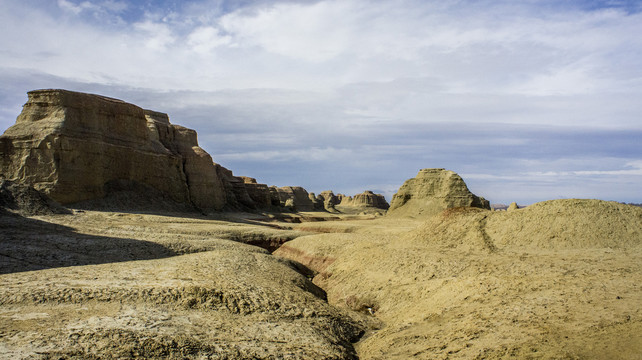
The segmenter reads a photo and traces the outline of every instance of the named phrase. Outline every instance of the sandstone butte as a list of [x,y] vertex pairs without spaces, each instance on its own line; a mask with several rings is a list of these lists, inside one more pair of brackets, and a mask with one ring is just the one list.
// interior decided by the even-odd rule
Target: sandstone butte
[[490,210],[490,203],[486,200],[471,193],[462,178],[455,172],[443,169],[422,169],[415,178],[407,180],[393,197],[388,212],[388,216],[411,216],[426,217],[438,214],[445,209],[460,207],[476,207]]
[[[211,156],[198,145],[197,134],[194,130],[170,123],[168,115],[104,96],[62,90],[49,89],[28,92],[28,100],[16,121],[0,138],[0,178],[30,185],[64,205],[104,198],[116,190],[152,188],[178,203],[187,203],[203,211],[234,210],[284,210],[309,211],[318,210],[307,191],[300,187],[269,187],[249,177],[237,177],[229,170],[213,162]],[[388,205],[380,195],[377,201],[362,201],[358,205],[384,208]]]

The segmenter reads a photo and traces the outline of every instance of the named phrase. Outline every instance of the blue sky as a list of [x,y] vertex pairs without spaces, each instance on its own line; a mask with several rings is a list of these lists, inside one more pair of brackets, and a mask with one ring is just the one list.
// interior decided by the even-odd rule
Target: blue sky
[[497,203],[530,203],[549,199],[579,197],[642,203],[642,37],[642,1],[565,1],[539,0],[511,1],[327,0],[311,1],[39,0],[3,0],[0,7],[0,129],[12,126],[30,89],[59,88],[103,94],[169,114],[172,122],[198,130],[200,145],[235,174],[251,176],[271,185],[300,185],[315,193],[329,189],[350,195],[369,189],[390,196],[421,168],[442,167],[461,173],[472,191]]

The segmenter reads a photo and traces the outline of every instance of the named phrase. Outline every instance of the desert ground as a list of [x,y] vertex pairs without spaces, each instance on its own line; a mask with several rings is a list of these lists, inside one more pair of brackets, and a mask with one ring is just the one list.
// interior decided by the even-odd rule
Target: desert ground
[[375,212],[286,214],[121,212],[75,209],[69,214],[22,215],[4,210],[1,215],[0,359],[89,359],[93,358],[250,359],[642,359],[642,208],[594,200],[555,200],[508,212],[453,208],[431,218],[387,217]]

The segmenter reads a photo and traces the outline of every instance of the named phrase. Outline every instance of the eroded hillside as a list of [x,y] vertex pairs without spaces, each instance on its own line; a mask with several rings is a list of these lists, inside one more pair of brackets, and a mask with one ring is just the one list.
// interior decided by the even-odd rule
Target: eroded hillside
[[472,208],[453,208],[422,221],[417,220],[415,229],[408,231],[398,227],[394,233],[396,221],[386,218],[375,221],[370,228],[380,226],[388,230],[384,233],[374,233],[367,228],[338,236],[323,234],[300,237],[284,245],[275,254],[302,262],[318,272],[313,282],[327,291],[330,304],[371,314],[384,323],[380,329],[370,332],[356,346],[361,359],[472,359],[526,358],[637,359],[642,353],[642,314],[638,305],[642,302],[642,210],[633,206],[594,200],[557,200],[510,212],[495,212]]

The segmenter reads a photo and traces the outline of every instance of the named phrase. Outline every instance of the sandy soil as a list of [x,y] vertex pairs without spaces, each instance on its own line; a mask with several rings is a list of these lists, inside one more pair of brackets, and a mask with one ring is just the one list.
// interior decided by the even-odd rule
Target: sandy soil
[[581,202],[555,202],[509,213],[496,213],[479,210],[447,211],[443,216],[415,223],[416,229],[407,232],[408,224],[394,232],[397,222],[386,219],[375,220],[371,228],[385,227],[388,232],[376,234],[370,230],[303,236],[284,245],[275,254],[300,261],[319,272],[313,281],[326,290],[330,304],[368,313],[382,322],[380,328],[370,330],[356,346],[361,359],[491,359],[514,358],[571,359],[642,359],[642,353],[642,220],[642,210],[610,202]]
[[356,359],[353,342],[357,341],[365,328],[363,317],[334,308],[325,301],[325,292],[310,282],[305,268],[291,261],[274,257],[267,250],[246,243],[258,244],[270,248],[306,233],[281,228],[270,222],[256,221],[262,216],[243,214],[226,214],[215,217],[182,214],[164,215],[84,211],[73,214],[27,217],[5,214],[0,215],[1,240],[0,245],[0,321],[0,359],[55,358],[165,358],[266,359],[275,358],[308,359]]
[[[557,201],[507,213],[458,208],[429,219],[386,218],[376,214],[222,214],[207,217],[196,213],[125,213],[77,210],[71,215],[17,216],[0,211],[0,358],[15,359],[87,358],[360,359],[642,359],[642,209],[612,203],[589,201]],[[269,252],[284,243],[273,255]]]

